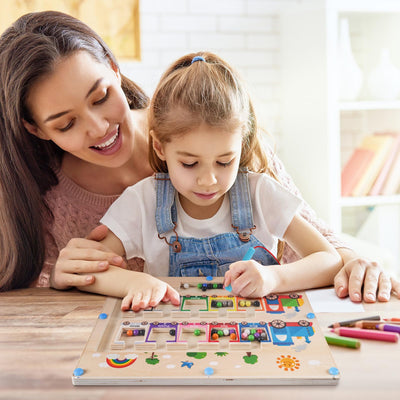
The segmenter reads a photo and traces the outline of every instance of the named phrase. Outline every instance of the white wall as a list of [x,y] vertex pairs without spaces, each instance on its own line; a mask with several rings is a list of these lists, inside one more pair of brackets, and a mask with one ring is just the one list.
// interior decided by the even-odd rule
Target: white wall
[[151,95],[160,76],[170,63],[184,54],[195,51],[208,50],[216,53],[225,59],[241,73],[248,85],[257,113],[259,124],[275,136],[279,136],[280,82],[280,56],[279,11],[281,7],[288,7],[297,0],[140,0],[141,44],[142,60],[138,62],[121,63],[122,72],[139,84]]

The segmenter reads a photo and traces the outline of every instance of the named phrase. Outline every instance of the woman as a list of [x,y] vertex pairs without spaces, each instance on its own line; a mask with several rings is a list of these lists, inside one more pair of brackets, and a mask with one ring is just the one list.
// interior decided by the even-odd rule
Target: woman
[[[62,13],[50,11],[25,15],[18,19],[0,38],[0,196],[2,204],[0,211],[1,230],[0,241],[1,266],[0,271],[0,289],[5,290],[33,285],[50,286],[60,289],[91,284],[95,278],[76,275],[80,272],[90,273],[107,269],[109,264],[123,265],[124,261],[97,243],[105,234],[105,227],[100,227],[90,233],[106,210],[124,189],[152,173],[147,159],[146,108],[149,100],[139,87],[121,75],[116,59],[100,37],[82,22]],[[379,265],[361,259],[336,238],[334,234],[318,220],[305,203],[302,214],[319,229],[339,251],[344,261],[344,267],[336,277],[335,285],[338,296],[345,296],[350,292],[351,300],[360,301],[364,284],[364,300],[374,302],[378,287],[378,300],[387,301],[392,287],[400,294],[400,282],[388,278]],[[281,182],[298,195],[297,190],[278,159],[274,156],[272,168]],[[286,246],[283,260],[287,262],[297,257],[293,250]],[[128,265],[132,269],[141,269],[140,261]],[[90,260],[99,259],[99,253],[104,261],[99,263]],[[87,239],[72,239],[89,235]],[[88,260],[78,263],[74,259]]]
[[[1,220],[0,252],[2,256],[1,290],[28,286],[34,283],[45,265],[40,285],[48,285],[46,277],[61,248],[73,237],[85,235],[128,183],[132,184],[148,175],[151,171],[147,164],[147,142],[145,128],[147,97],[140,88],[119,74],[117,62],[105,43],[89,27],[71,17],[54,11],[24,15],[4,32],[0,40],[0,63],[1,97],[0,104],[1,192],[2,206],[0,210]],[[52,101],[56,114],[63,111],[66,98],[68,107],[74,110],[61,116],[45,115],[40,110],[45,110]],[[62,80],[54,83],[49,78],[59,62],[66,67]],[[115,157],[109,146],[103,147],[116,133],[121,149]],[[31,93],[37,88],[47,89],[49,83],[52,96],[32,99]],[[77,104],[71,94],[77,93],[81,88],[85,90],[84,101]],[[79,62],[71,63],[72,56],[80,54]]]

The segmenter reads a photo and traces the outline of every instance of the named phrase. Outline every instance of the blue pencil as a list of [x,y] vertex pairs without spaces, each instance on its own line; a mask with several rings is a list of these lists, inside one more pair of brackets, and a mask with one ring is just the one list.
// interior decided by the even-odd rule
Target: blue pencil
[[242,260],[244,261],[248,260],[252,260],[251,259],[253,256],[255,252],[255,248],[254,247],[250,247],[247,251],[245,255]]
[[[251,260],[255,252],[255,248],[254,247],[250,247],[247,251],[245,255],[242,259],[244,261]],[[233,291],[231,285],[229,285],[224,288],[229,292]]]

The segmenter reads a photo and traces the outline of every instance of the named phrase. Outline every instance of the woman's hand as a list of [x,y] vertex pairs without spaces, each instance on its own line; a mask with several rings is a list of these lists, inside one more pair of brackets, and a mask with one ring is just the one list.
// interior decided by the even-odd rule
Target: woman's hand
[[102,244],[98,242],[106,237],[108,229],[105,225],[100,225],[92,230],[86,238],[74,238],[70,240],[65,248],[60,251],[58,258],[50,276],[50,286],[56,289],[63,290],[77,286],[87,286],[94,283],[95,277],[90,273],[101,272],[107,270],[110,264],[117,266],[124,267],[126,263],[122,257],[111,252]]
[[376,300],[384,302],[389,301],[392,289],[400,300],[400,281],[390,276],[384,271],[382,266],[378,263],[358,256],[353,251],[346,249],[337,249],[344,261],[344,265],[334,278],[334,285],[336,293],[339,297],[344,297],[349,296],[352,301],[359,302],[363,300],[368,303],[375,302]]

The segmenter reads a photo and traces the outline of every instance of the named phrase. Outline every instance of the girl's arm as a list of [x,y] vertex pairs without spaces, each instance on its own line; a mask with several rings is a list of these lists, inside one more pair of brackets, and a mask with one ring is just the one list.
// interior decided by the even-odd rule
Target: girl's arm
[[280,279],[279,283],[279,287],[286,291],[291,287],[295,290],[327,286],[333,284],[335,276],[343,265],[343,262],[339,254],[331,244],[324,238],[320,232],[299,215],[296,215],[285,232],[284,239],[299,255],[301,259],[287,264],[283,264],[279,275]]
[[[121,310],[126,310],[131,309],[135,311],[146,308],[155,306],[162,301],[171,301],[172,304],[179,305],[180,301],[178,292],[166,283],[146,273],[128,270],[112,265],[110,265],[106,271],[98,273],[93,273],[95,279],[93,284],[86,286],[78,287],[79,289],[90,292],[116,297],[123,298],[121,306]],[[124,247],[115,234],[109,231],[105,238],[100,242],[112,252],[121,256],[125,255]]]
[[247,261],[241,261],[231,264],[230,268],[225,277],[225,285],[231,284],[234,293],[244,297],[261,297],[273,292],[286,292],[333,285],[334,277],[343,265],[342,259],[334,248],[319,232],[300,216],[296,215],[286,230],[284,238],[290,245],[302,258],[296,261],[279,266],[263,266],[253,260]]

